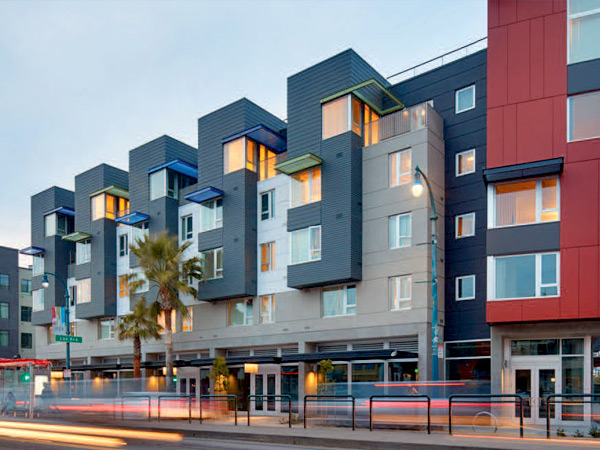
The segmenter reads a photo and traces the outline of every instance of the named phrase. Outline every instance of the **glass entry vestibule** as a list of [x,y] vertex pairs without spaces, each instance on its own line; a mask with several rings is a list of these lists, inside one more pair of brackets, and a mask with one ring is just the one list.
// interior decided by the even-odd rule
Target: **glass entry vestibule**
[[[280,366],[273,364],[259,364],[256,373],[251,374],[250,383],[250,390],[253,395],[281,395],[281,387]],[[278,414],[281,410],[281,403],[274,398],[256,398],[255,401],[250,402],[251,413],[272,414]]]

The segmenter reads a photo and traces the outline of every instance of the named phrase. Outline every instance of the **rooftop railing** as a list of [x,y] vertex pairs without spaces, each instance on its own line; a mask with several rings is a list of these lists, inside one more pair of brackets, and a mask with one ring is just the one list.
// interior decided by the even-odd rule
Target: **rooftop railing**
[[426,127],[428,115],[428,103],[424,103],[395,112],[382,117],[377,120],[364,125],[364,146],[366,147],[390,138]]

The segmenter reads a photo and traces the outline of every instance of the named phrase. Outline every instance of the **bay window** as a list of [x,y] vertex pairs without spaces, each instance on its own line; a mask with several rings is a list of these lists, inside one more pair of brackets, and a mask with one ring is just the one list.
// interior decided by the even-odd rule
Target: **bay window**
[[539,254],[527,254],[496,257],[489,257],[488,264],[488,299],[499,299],[537,298],[559,296],[559,284],[560,272],[559,253],[541,253]]
[[45,216],[45,237],[54,236],[63,236],[69,234],[73,232],[73,219],[65,215],[56,213],[52,213]]
[[203,262],[203,266],[204,272],[203,271],[204,278],[208,280],[212,279],[223,278],[223,248],[221,247],[201,252],[200,255]]
[[224,173],[227,174],[244,168],[258,173],[260,180],[265,180],[278,174],[275,169],[276,159],[276,153],[266,146],[246,137],[243,137],[227,142],[223,145],[224,161]]
[[390,310],[397,310],[410,309],[412,304],[411,299],[411,275],[406,276],[395,276],[389,278],[389,290]]
[[292,175],[292,197],[291,206],[292,208],[321,200],[321,167],[315,167],[304,171],[296,173]]
[[32,310],[35,311],[40,311],[44,310],[45,304],[45,289],[38,289],[32,291]]
[[242,300],[233,300],[229,302],[228,307],[228,326],[236,326],[253,325],[253,299],[244,299]]
[[396,152],[389,154],[390,176],[390,187],[393,187],[412,182],[411,159],[411,149]]
[[32,275],[33,276],[40,276],[44,274],[44,257],[42,256],[33,256]]
[[322,305],[323,317],[328,317],[346,315],[352,315],[356,314],[356,286],[353,285],[349,286],[341,286],[328,288],[324,288],[322,292]]
[[568,5],[568,63],[571,64],[600,58],[600,47],[597,42],[600,40],[600,5],[597,1],[591,0],[569,0]]
[[85,279],[77,280],[76,284],[77,288],[76,299],[77,304],[87,303],[91,302],[91,281],[90,277]]
[[406,247],[411,246],[411,214],[409,213],[390,216],[389,219],[389,244],[391,249]]
[[489,228],[512,226],[546,222],[558,221],[560,216],[559,183],[557,178],[547,178],[549,179],[520,181],[490,186],[490,193]]
[[351,95],[347,95],[340,98],[333,100],[322,105],[322,139],[324,140],[348,131],[350,130],[351,115],[350,104]]
[[597,138],[600,138],[600,91],[593,92],[574,96],[568,98],[567,108],[568,124],[568,142]]
[[121,217],[129,213],[129,200],[125,198],[115,196],[110,194],[102,193],[91,198],[92,221],[104,218],[109,219],[114,219],[117,217]]
[[165,196],[174,199],[178,199],[180,189],[184,188],[194,183],[194,179],[166,168],[165,169],[159,170],[150,174],[149,179],[149,191],[150,200],[154,200]]
[[313,261],[321,259],[321,225],[317,226],[314,226],[291,232],[291,264],[295,264]]
[[76,243],[76,264],[84,264],[91,261],[91,239],[86,239]]
[[210,201],[204,202],[200,206],[201,219],[200,222],[200,232],[203,232],[211,230],[222,227],[223,223],[223,212],[222,199],[218,199]]

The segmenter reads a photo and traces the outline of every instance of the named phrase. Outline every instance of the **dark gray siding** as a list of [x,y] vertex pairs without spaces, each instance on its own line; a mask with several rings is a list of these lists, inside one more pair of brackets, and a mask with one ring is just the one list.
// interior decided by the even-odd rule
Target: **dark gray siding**
[[522,253],[528,253],[559,250],[560,246],[560,222],[547,223],[492,229],[487,230],[487,255],[502,255]]
[[223,247],[223,227],[216,229],[200,233],[198,233],[198,251],[206,250],[216,248]]
[[312,226],[321,224],[321,202],[315,202],[288,210],[287,227],[287,231],[289,232]]
[[0,358],[13,358],[19,351],[19,294],[20,286],[18,272],[18,250],[12,248],[0,247],[0,273],[9,276],[9,286],[8,290],[0,290],[0,302],[4,302],[8,303],[9,311],[7,319],[0,319],[0,330],[7,331],[9,336],[8,346],[4,347],[0,347]]
[[[481,174],[486,164],[486,66],[487,56],[484,50],[393,86],[390,90],[409,107],[429,100],[434,100],[434,109],[444,118],[446,203],[445,276],[446,309],[445,341],[489,338],[489,327],[486,322],[486,261],[487,191]],[[476,274],[476,300],[455,302],[455,277]],[[476,109],[455,115],[455,91],[472,84],[476,84]],[[455,240],[455,215],[476,212],[476,236]],[[456,178],[455,171],[456,153],[474,148],[476,152],[476,172]]]
[[593,60],[567,65],[567,89],[569,95],[585,92],[587,91],[600,90],[600,59],[595,59]]

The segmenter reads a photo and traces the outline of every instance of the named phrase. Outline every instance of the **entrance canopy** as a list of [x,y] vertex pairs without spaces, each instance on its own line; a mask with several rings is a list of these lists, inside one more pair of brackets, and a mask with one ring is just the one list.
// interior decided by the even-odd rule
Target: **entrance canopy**
[[35,359],[0,359],[0,369],[10,368],[27,367],[32,364],[35,367],[47,367],[51,365],[51,361],[47,360]]

